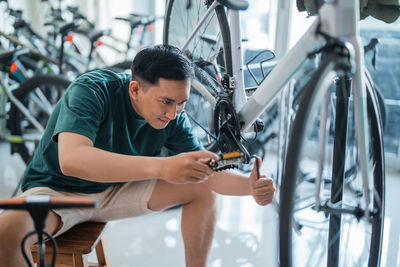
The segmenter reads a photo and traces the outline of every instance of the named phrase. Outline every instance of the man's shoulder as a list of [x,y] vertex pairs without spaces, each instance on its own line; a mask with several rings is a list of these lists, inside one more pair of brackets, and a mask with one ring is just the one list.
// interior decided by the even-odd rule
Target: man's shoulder
[[99,70],[91,71],[81,75],[69,86],[68,95],[72,96],[75,95],[82,96],[80,95],[84,94],[103,96],[111,95],[123,93],[123,89],[129,87],[130,75],[123,73],[116,73],[112,71],[104,69]]
[[79,76],[75,81],[75,83],[107,83],[119,83],[123,84],[130,80],[131,75],[124,73],[117,73],[113,71],[106,69],[98,69],[100,70],[96,70],[85,73]]

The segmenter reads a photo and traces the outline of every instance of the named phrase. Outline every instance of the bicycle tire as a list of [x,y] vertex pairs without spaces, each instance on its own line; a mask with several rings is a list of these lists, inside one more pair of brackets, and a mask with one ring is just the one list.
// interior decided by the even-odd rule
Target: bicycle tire
[[[224,67],[224,72],[232,76],[232,50],[231,46],[229,25],[224,6],[218,5],[215,9],[215,13],[209,16],[198,32],[188,46],[184,51],[192,61],[201,59],[205,61],[210,58],[212,52],[215,56],[216,52],[220,60],[219,64]],[[181,48],[207,9],[207,7],[202,0],[170,0],[168,3],[163,32],[163,43],[175,46]],[[215,51],[214,49],[220,34],[222,41],[222,51]]]
[[[215,74],[214,65],[221,71],[221,76],[225,74],[232,76],[232,57],[229,26],[224,7],[220,5],[216,7],[215,11],[208,18],[187,48],[183,51],[192,62],[195,69],[195,79],[200,83],[192,83],[191,97],[186,105],[185,109],[190,118],[196,135],[207,150],[215,151],[217,148],[215,140],[212,136],[214,132],[213,128],[212,115],[214,111],[213,105],[201,92],[198,88],[200,85],[214,97],[221,91],[221,85],[219,79]],[[169,0],[165,17],[164,28],[163,43],[175,46],[181,48],[199,20],[204,14],[207,8],[202,0],[193,0],[184,2],[183,0]],[[216,48],[218,38],[221,38],[222,48]]]
[[[313,116],[310,116],[322,102],[321,100],[324,93],[317,85],[326,74],[335,68],[337,56],[328,54],[323,60],[321,64],[303,90],[300,103],[291,130],[292,134],[289,141],[280,196],[280,201],[279,258],[280,266],[301,266],[302,262],[306,266],[314,266],[312,261],[315,260],[315,266],[322,266],[327,259],[324,251],[324,245],[332,245],[332,240],[325,238],[327,223],[326,215],[313,210],[315,197],[311,194],[307,199],[308,190],[315,186],[312,181],[300,176],[300,163],[306,159],[301,152],[305,145],[307,126],[312,122]],[[374,191],[373,207],[378,211],[372,218],[372,224],[366,223],[367,229],[363,229],[365,220],[359,221],[351,216],[342,215],[342,231],[339,236],[343,241],[345,237],[344,228],[349,232],[354,229],[351,223],[358,223],[357,227],[362,231],[366,230],[366,244],[357,239],[357,246],[362,249],[362,255],[368,254],[366,262],[357,262],[356,266],[379,266],[383,233],[385,186],[384,155],[383,144],[383,130],[377,95],[374,85],[368,85],[367,90],[367,109],[369,122],[370,146],[370,159],[373,163],[373,177]],[[339,259],[346,266],[354,266],[354,262],[345,262],[347,256],[351,249],[344,251],[344,241],[340,245]],[[350,198],[357,198],[352,191],[347,189],[348,199],[344,197],[342,205],[348,204],[347,200],[362,205],[362,196],[355,200]],[[303,242],[307,239],[315,242],[308,251]],[[348,235],[347,242],[355,242]],[[318,238],[314,235],[314,231],[319,231]],[[329,190],[329,184],[325,185],[324,189]],[[308,222],[302,219],[306,214]],[[300,250],[295,250],[295,246],[299,246]],[[295,230],[301,233],[299,235],[295,234]],[[363,261],[359,257],[354,260]],[[329,181],[324,175],[323,179]],[[300,236],[305,237],[303,241]]]
[[[25,81],[13,92],[16,98],[27,107],[36,120],[45,128],[48,119],[50,115],[50,111],[45,112],[40,105],[46,101],[53,106],[56,104],[62,95],[63,91],[67,88],[70,83],[70,81],[62,76],[54,75],[37,75]],[[25,118],[23,114],[15,104],[11,102],[11,106],[9,116],[9,129],[12,135],[23,137],[29,135],[35,139],[40,139],[37,132],[34,129],[33,125]],[[34,150],[30,142],[22,140],[24,141],[13,143],[11,145],[11,153],[18,153],[26,164],[28,164],[32,157]],[[39,103],[36,99],[37,93],[41,93],[46,98],[42,103],[39,96]]]

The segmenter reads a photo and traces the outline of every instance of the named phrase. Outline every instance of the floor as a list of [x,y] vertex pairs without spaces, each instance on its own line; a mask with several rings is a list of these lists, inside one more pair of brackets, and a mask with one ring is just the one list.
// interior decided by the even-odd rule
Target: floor
[[[257,206],[251,197],[237,197],[219,196],[219,209],[217,227],[208,264],[211,267],[228,267],[239,266],[246,267],[277,266],[277,227],[278,218],[277,213],[272,205],[264,207]],[[180,218],[181,210],[177,208],[166,211],[135,218],[115,221],[108,224],[105,234],[105,240],[109,257],[113,267],[148,266],[163,266],[167,265],[179,267],[184,266],[183,242],[180,233]],[[400,172],[387,170],[386,209],[384,243],[382,259],[382,266],[400,266],[400,214],[398,210],[396,198],[400,191]],[[18,179],[23,173],[24,165],[18,156],[9,156],[9,144],[0,142],[0,198],[6,198],[10,196],[17,185]],[[262,167],[264,173],[269,173],[269,166],[265,162]],[[93,254],[88,258],[94,258]]]

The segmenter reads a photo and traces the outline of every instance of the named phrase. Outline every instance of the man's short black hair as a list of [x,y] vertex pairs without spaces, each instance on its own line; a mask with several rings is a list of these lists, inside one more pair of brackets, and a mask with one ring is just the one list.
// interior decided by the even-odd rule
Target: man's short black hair
[[150,48],[146,48],[137,53],[131,65],[132,76],[132,80],[141,79],[155,85],[160,77],[161,78],[172,80],[188,80],[193,78],[194,72],[192,64],[181,50],[175,47],[168,45],[157,45]]

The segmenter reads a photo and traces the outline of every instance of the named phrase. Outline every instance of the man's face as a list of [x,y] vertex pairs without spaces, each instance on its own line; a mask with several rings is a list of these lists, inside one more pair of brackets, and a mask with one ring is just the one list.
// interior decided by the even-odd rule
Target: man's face
[[141,81],[131,81],[129,87],[129,93],[133,107],[137,113],[149,123],[154,129],[162,129],[166,127],[170,121],[175,119],[177,115],[183,111],[186,102],[189,97],[190,91],[190,81],[186,80],[182,81],[178,80],[170,80],[159,78],[158,83],[154,85]]

